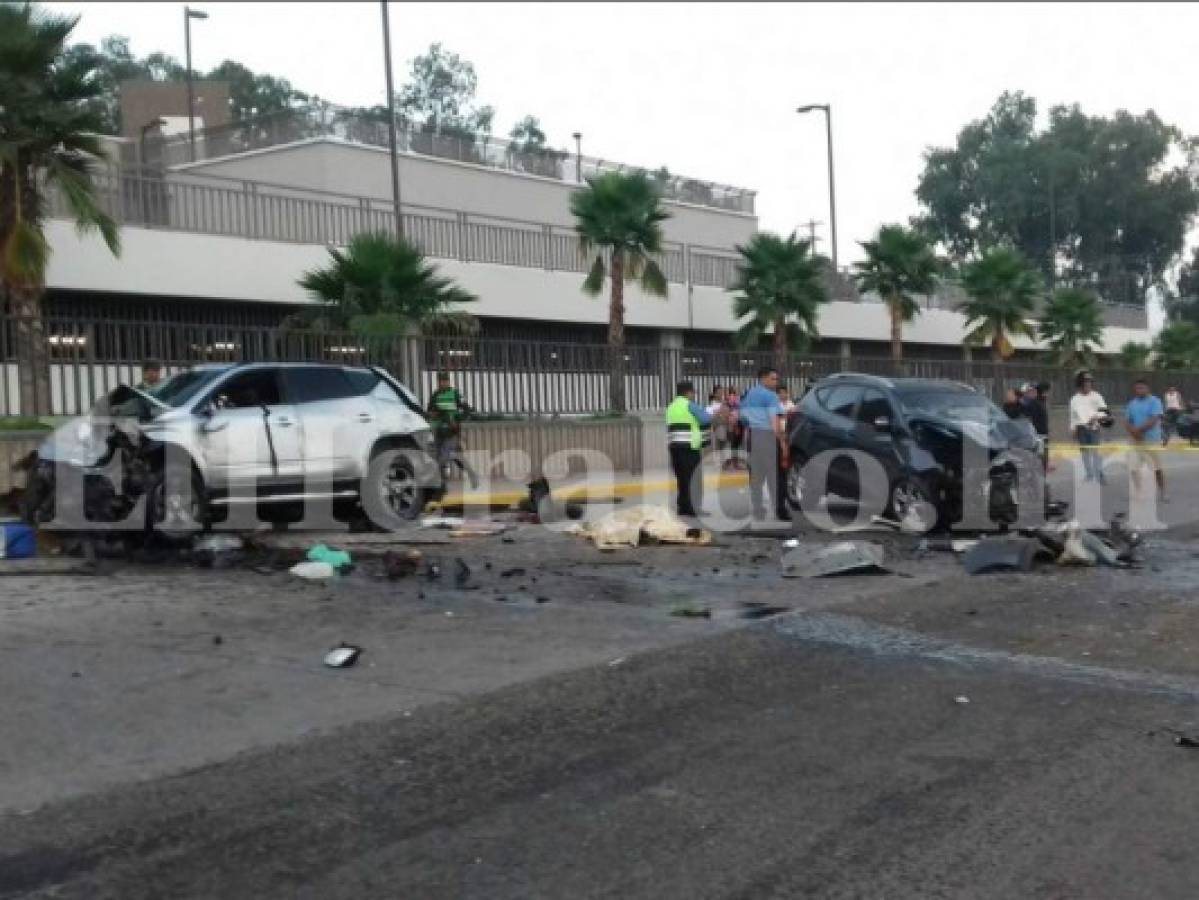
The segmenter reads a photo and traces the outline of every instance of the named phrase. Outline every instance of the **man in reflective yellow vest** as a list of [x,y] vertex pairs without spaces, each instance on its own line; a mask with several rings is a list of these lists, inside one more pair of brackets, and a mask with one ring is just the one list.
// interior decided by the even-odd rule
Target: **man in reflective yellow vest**
[[695,402],[695,388],[690,381],[678,382],[675,400],[666,408],[666,419],[670,459],[677,485],[676,512],[681,516],[696,516],[703,513],[702,507],[703,495],[702,450],[710,442],[708,425],[712,422],[710,414]]

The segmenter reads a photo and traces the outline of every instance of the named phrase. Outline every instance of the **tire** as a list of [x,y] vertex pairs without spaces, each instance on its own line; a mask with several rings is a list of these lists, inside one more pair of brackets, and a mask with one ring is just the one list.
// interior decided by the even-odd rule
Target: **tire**
[[946,515],[934,492],[925,480],[917,476],[907,476],[899,479],[890,488],[887,507],[887,515],[896,521],[903,522],[907,519],[919,523],[919,531],[925,533],[939,529],[945,524]]
[[806,457],[796,449],[791,450],[791,464],[787,471],[784,491],[787,504],[793,512],[801,510],[806,486],[805,480],[802,470],[808,461]]
[[[211,523],[204,482],[200,474],[193,465],[190,472],[190,497],[189,508],[185,511],[178,509],[166,496],[167,483],[163,469],[156,473],[147,490],[147,530],[158,532],[171,539],[181,539],[206,530]],[[180,521],[183,512],[186,516]]]
[[420,516],[429,498],[428,490],[418,483],[415,466],[406,451],[389,448],[378,452],[372,457],[361,499],[363,509],[376,527],[387,530],[387,523],[391,521],[412,522]]

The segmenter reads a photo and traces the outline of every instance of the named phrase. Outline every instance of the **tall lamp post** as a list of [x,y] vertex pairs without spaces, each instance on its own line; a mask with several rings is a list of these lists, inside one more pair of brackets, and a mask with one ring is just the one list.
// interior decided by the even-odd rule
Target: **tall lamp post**
[[833,145],[831,123],[831,104],[812,104],[798,107],[797,112],[803,114],[815,111],[823,111],[826,117],[828,164],[830,219],[831,241],[831,254],[834,271],[839,271],[835,199],[835,187]]
[[404,229],[402,214],[397,144],[396,117],[390,43],[389,13],[387,0],[381,0],[386,89],[387,96],[389,145],[393,202],[393,211],[395,219],[397,236],[403,239]]
[[581,167],[581,132],[574,132],[572,135],[576,144],[576,181],[582,184]]
[[189,155],[190,161],[195,162],[194,96],[190,30],[190,23],[192,19],[203,20],[208,18],[208,13],[185,6],[184,9],[185,29],[186,77],[189,135]]

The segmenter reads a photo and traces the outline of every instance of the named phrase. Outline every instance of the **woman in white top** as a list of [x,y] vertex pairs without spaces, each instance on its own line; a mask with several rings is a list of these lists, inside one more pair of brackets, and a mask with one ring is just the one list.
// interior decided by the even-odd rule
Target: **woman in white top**
[[1103,397],[1093,389],[1094,379],[1088,372],[1081,372],[1076,379],[1077,392],[1072,396],[1069,406],[1069,421],[1079,446],[1086,474],[1085,480],[1106,483],[1102,468],[1102,461],[1097,448],[1101,442],[1100,429],[1103,422],[1108,415],[1107,405]]
[[1165,414],[1162,424],[1162,443],[1163,447],[1167,445],[1172,432],[1176,431],[1178,419],[1183,410],[1183,399],[1180,391],[1174,386],[1169,386],[1163,397],[1165,410]]

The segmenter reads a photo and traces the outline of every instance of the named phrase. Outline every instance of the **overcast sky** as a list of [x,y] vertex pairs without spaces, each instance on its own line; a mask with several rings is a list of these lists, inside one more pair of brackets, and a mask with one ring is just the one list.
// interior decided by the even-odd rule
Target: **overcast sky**
[[[811,218],[828,223],[824,125],[821,115],[796,116],[799,103],[832,102],[835,142],[841,264],[857,256],[857,244],[885,221],[902,221],[917,210],[913,192],[926,146],[949,144],[965,121],[982,116],[1003,89],[1022,90],[1036,98],[1043,114],[1052,104],[1077,101],[1091,114],[1154,109],[1164,120],[1199,135],[1199,105],[1195,101],[1199,7],[1193,4],[1105,3],[1080,4],[621,4],[539,3],[431,4],[391,3],[393,52],[399,85],[413,56],[438,40],[475,63],[480,99],[496,107],[498,135],[527,112],[539,116],[553,144],[568,148],[572,131],[583,132],[583,153],[755,189],[762,228],[786,231]],[[193,25],[194,66],[206,71],[227,57],[290,80],[296,87],[338,103],[369,104],[384,100],[379,3],[194,3],[211,18]],[[139,56],[157,49],[183,58],[182,3],[47,3],[82,16],[75,39],[94,42],[109,34],[127,35]]]

